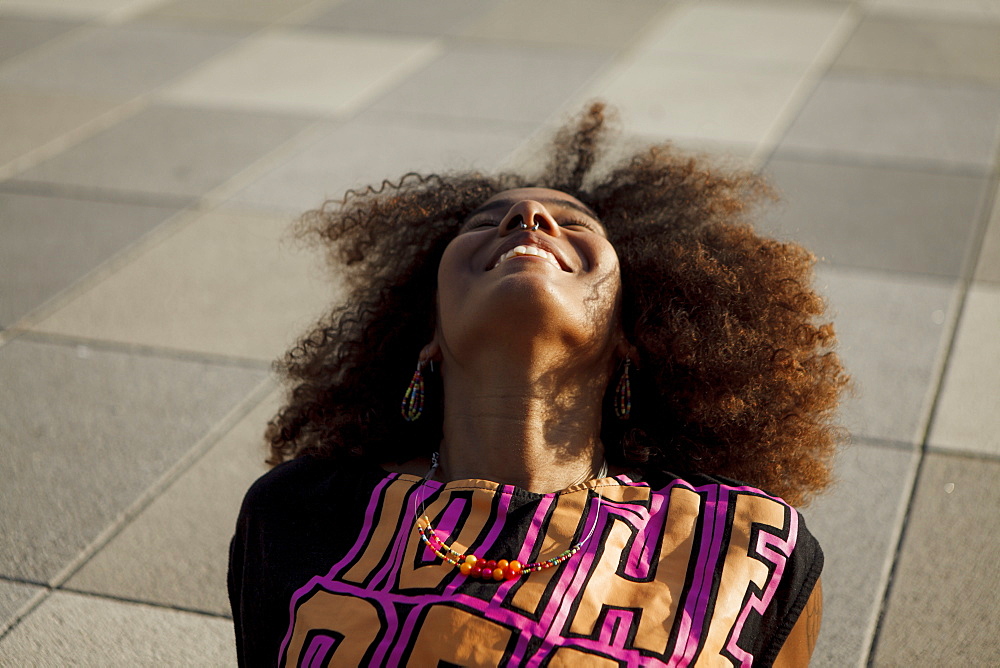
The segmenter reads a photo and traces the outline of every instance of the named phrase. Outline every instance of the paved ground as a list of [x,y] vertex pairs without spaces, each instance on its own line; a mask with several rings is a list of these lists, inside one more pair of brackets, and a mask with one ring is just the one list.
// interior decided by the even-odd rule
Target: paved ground
[[649,0],[281,0],[3,0],[0,12],[0,665],[226,665],[234,660],[224,583],[226,547],[242,492],[262,470],[258,435],[276,403],[268,364],[334,296],[314,258],[279,240],[293,215],[352,185],[421,168],[513,164],[530,154],[534,134],[600,95],[619,105],[630,133],[728,152],[770,172],[786,199],[762,224],[778,234],[807,242],[823,257],[818,279],[830,298],[858,395],[844,410],[855,444],[840,458],[840,485],[806,512],[827,551],[826,616],[814,666],[1000,666],[998,535],[1000,520],[1000,207],[997,196],[1000,101],[1000,0],[877,0],[870,2],[664,2]]

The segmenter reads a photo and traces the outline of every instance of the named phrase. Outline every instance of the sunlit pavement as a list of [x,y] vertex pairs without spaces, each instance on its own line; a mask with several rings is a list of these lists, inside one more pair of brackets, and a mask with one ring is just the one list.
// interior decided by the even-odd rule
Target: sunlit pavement
[[826,550],[824,627],[813,666],[1000,666],[999,568],[1000,520],[1000,227],[997,160],[1000,113],[1000,0],[947,0],[662,2],[649,0],[281,0],[4,0],[0,13],[0,665],[227,665],[236,661],[225,593],[226,550],[242,492],[264,470],[261,429],[280,401],[269,365],[338,295],[316,256],[297,247],[285,234],[295,215],[355,186],[416,170],[517,167],[538,159],[539,137],[595,97],[617,105],[627,134],[721,154],[769,173],[784,199],[759,218],[764,230],[806,243],[821,258],[816,278],[828,298],[856,391],[842,413],[854,443],[839,458],[838,485],[804,512]]

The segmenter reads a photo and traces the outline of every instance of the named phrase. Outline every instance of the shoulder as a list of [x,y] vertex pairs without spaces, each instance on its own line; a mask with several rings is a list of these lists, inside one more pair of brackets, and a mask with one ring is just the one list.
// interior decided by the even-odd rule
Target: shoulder
[[242,516],[264,512],[271,513],[295,510],[343,495],[345,487],[352,487],[374,475],[372,468],[357,460],[335,460],[307,455],[282,463],[260,477],[249,488],[245,495],[241,512]]

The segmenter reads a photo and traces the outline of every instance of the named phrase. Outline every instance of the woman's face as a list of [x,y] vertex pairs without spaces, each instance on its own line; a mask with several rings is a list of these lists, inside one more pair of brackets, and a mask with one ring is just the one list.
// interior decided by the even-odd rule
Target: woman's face
[[619,310],[621,283],[618,257],[595,213],[575,198],[559,191],[541,188],[526,188],[504,191],[486,201],[470,215],[444,253],[438,270],[438,342],[458,356],[471,346],[496,344],[498,337],[509,337],[512,345],[522,339],[559,340],[579,354],[589,351],[608,355],[620,338]]

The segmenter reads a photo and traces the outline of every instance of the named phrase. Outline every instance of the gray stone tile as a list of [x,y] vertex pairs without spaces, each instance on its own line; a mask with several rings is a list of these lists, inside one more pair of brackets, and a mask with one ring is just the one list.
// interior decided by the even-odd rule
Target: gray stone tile
[[337,300],[340,285],[321,278],[319,254],[297,252],[288,244],[289,218],[261,216],[243,211],[216,210],[191,214],[174,226],[170,235],[129,258],[129,262],[104,275],[42,318],[31,321],[30,329],[69,337],[134,344],[159,349],[195,351],[223,357],[248,358],[269,361],[278,357]]
[[888,73],[956,80],[962,79],[996,86],[1000,85],[1000,23],[931,21],[891,16],[868,16],[861,22],[833,65],[833,71],[877,73]]
[[841,452],[837,459],[835,486],[804,511],[809,528],[819,540],[825,552],[825,564],[822,576],[824,601],[822,628],[811,665],[815,668],[834,668],[863,665],[871,642],[916,470],[917,454],[895,448],[856,444]]
[[764,223],[765,228],[803,243],[819,256],[834,264],[953,277],[961,276],[974,259],[969,257],[989,184],[985,177],[908,170],[852,164],[835,164],[784,158],[780,155],[770,161],[767,171],[782,194],[782,205],[773,209]]
[[161,98],[182,104],[295,114],[347,115],[361,108],[437,56],[442,49],[436,40],[381,35],[335,34],[271,28],[250,37],[237,46],[160,91]]
[[138,20],[153,20],[197,27],[210,27],[230,30],[235,29],[247,30],[273,23],[312,3],[314,0],[283,0],[279,3],[272,0],[174,0],[156,4],[147,12],[139,16]]
[[879,159],[908,160],[966,166],[988,171],[995,159],[998,122],[1000,118],[1000,90],[969,85],[935,83],[876,77],[852,77],[829,75],[818,86],[786,134],[781,146],[829,155],[860,156]]
[[997,613],[996,593],[1000,588],[1000,570],[997,566],[997,509],[1000,505],[1000,462],[932,454],[925,459],[919,480],[875,653],[875,666],[951,665],[956,666],[993,666],[1000,655],[1000,617]]
[[0,635],[15,621],[15,617],[28,602],[35,596],[41,593],[44,589],[36,586],[0,579]]
[[914,444],[922,442],[930,410],[930,403],[940,375],[940,362],[948,341],[949,324],[954,318],[958,295],[958,283],[938,279],[866,273],[825,267],[819,273],[817,284],[830,303],[829,317],[833,318],[840,343],[839,352],[854,382],[854,395],[845,401],[842,413],[845,426],[858,438],[869,438]]
[[250,413],[200,460],[171,486],[66,583],[68,588],[226,615],[230,613],[226,584],[229,543],[244,494],[251,483],[265,472],[263,434],[265,424],[278,410],[278,397],[272,397]]
[[621,48],[632,44],[666,6],[661,0],[631,0],[625,3],[612,0],[548,0],[544,3],[533,0],[507,0],[498,3],[464,32],[464,36],[479,41],[501,42],[505,44],[526,43],[544,46],[559,45],[563,46]]
[[939,395],[929,442],[932,446],[960,452],[972,452],[1000,457],[1000,338],[997,334],[1000,329],[1000,285],[985,283],[974,283],[968,291],[956,337],[951,349],[946,373]]
[[28,165],[14,163],[31,152],[66,136],[93,122],[120,104],[120,100],[62,93],[49,93],[0,87],[0,125],[3,129],[3,140],[0,144],[0,166],[4,166],[3,179]]
[[584,85],[608,59],[608,54],[597,50],[549,49],[527,46],[515,48],[463,45],[451,49],[384,96],[373,108],[392,112],[452,117],[466,117],[495,120],[534,123],[543,121]]
[[191,613],[62,592],[56,592],[0,642],[0,652],[5,666],[212,666],[231,666],[237,664],[232,623],[227,620]]
[[3,61],[44,43],[81,24],[76,22],[60,20],[45,20],[11,16],[0,16],[0,61]]
[[992,206],[991,216],[984,236],[976,266],[975,277],[977,281],[1000,283],[1000,190],[998,190],[996,198]]
[[452,123],[446,128],[409,123],[355,119],[330,131],[283,164],[260,178],[235,196],[234,201],[261,207],[298,213],[320,205],[327,198],[338,199],[349,188],[381,183],[384,178],[395,179],[410,171],[425,172],[462,169],[493,169],[524,140],[524,132],[502,128],[492,130]]
[[172,209],[0,192],[0,236],[4,241],[0,246],[0,283],[3,287],[0,302],[0,329],[10,326],[22,316],[73,283],[88,272],[175,213]]
[[121,27],[101,27],[79,32],[71,38],[12,62],[0,69],[0,82],[45,90],[68,91],[130,96],[146,92],[166,82],[234,44],[237,38],[232,35],[176,30],[166,27],[129,25]]
[[0,457],[4,462],[4,483],[0,490],[0,503],[4,540],[0,542],[0,575],[49,582],[192,447],[218,421],[267,376],[261,371],[65,346],[15,340],[0,348]]
[[160,106],[152,107],[18,175],[17,180],[44,182],[105,190],[119,190],[190,197],[197,197],[227,180],[252,162],[290,138],[309,124],[309,119],[264,114]]
[[880,14],[909,16],[926,20],[977,20],[987,22],[1000,22],[1000,0],[951,0],[944,2],[937,0],[872,0],[869,4],[869,11]]
[[422,35],[458,35],[469,23],[490,9],[492,2],[482,1],[470,2],[466,0],[426,0],[416,3],[405,0],[347,0],[335,4],[328,9],[310,16],[304,21],[303,26],[312,29],[329,29],[362,32],[391,32]]

